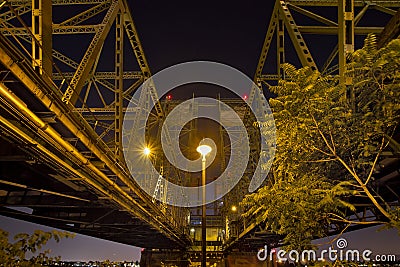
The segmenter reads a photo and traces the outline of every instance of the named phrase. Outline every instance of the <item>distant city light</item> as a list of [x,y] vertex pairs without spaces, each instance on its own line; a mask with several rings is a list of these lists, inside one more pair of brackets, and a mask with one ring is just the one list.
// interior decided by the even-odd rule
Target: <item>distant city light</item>
[[193,229],[192,227],[190,230],[191,233],[194,233],[195,231],[194,227]]
[[237,207],[236,206],[232,206],[231,209],[234,213],[235,212],[237,211]]

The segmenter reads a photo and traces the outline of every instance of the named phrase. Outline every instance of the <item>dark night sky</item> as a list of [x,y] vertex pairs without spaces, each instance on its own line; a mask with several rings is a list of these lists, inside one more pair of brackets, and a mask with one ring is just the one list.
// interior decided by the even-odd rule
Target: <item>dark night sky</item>
[[273,5],[270,1],[208,1],[142,1],[132,2],[132,11],[144,48],[149,63],[153,73],[159,71],[164,68],[181,62],[197,60],[209,60],[227,64],[238,69],[252,77],[256,67]]
[[[147,59],[153,74],[165,68],[181,62],[200,60],[214,61],[226,64],[238,69],[252,78],[254,74],[272,10],[274,1],[211,1],[207,0],[199,1],[132,1],[128,0]],[[82,260],[99,259],[126,260],[139,259],[140,249],[87,237],[79,236],[73,240],[63,240],[60,244],[51,245],[54,255],[61,255],[64,260]],[[369,229],[350,234],[348,241],[355,247],[360,246],[375,250],[378,253],[392,253],[400,255],[400,238],[394,231],[388,231],[376,233],[375,229]],[[3,217],[0,217],[0,227],[13,233],[25,231],[30,232],[38,228],[38,226]],[[325,57],[326,52],[321,51],[321,57]],[[333,47],[334,43],[328,44]]]

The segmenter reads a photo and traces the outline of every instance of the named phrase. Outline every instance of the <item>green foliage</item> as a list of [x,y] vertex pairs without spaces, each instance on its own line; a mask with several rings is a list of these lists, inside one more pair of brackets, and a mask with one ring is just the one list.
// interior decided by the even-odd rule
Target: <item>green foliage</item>
[[[47,256],[51,252],[48,250],[41,252],[40,251],[45,244],[52,238],[58,242],[63,238],[73,238],[75,235],[68,232],[62,232],[54,230],[50,232],[45,232],[37,229],[33,234],[20,233],[14,236],[15,243],[9,242],[9,233],[1,229],[0,230],[0,266],[4,266],[11,267],[16,266],[20,267],[27,266],[33,267],[38,266],[42,266],[42,264],[47,264],[59,260],[59,257],[55,258]],[[30,259],[26,259],[27,255],[32,255]]]
[[[375,37],[371,35],[366,38],[364,48],[355,52],[351,57],[352,63],[348,65],[349,75],[353,75],[353,85],[349,89],[339,84],[337,76],[325,76],[307,67],[298,69],[289,64],[283,65],[287,79],[279,81],[278,85],[270,88],[278,97],[270,100],[277,130],[277,145],[276,158],[272,168],[272,177],[270,184],[244,199],[242,204],[247,210],[245,217],[255,216],[258,221],[265,221],[270,230],[285,237],[284,241],[290,248],[303,249],[309,247],[311,239],[324,236],[329,224],[337,220],[350,223],[343,218],[356,208],[348,201],[356,196],[362,196],[373,204],[387,219],[390,225],[400,229],[399,212],[391,209],[376,199],[376,194],[372,192],[369,184],[373,179],[373,170],[380,154],[388,145],[388,141],[399,124],[400,110],[400,39],[394,40],[382,49],[377,49]],[[346,97],[346,90],[353,90],[355,98],[351,99]]]
[[[330,223],[330,219],[327,213],[334,212],[342,214],[341,208],[348,206],[349,208],[354,209],[354,207],[340,199],[339,196],[349,194],[346,182],[339,183],[334,186],[329,182],[317,176],[310,176],[304,173],[304,177],[289,178],[276,180],[269,186],[261,188],[258,193],[245,198],[242,204],[249,209],[243,216],[257,216],[260,221],[266,221],[267,228],[273,232],[284,236],[288,250],[295,249],[301,250],[310,248],[310,242],[316,236],[323,236],[326,229],[326,225]],[[280,177],[276,174],[275,177]]]

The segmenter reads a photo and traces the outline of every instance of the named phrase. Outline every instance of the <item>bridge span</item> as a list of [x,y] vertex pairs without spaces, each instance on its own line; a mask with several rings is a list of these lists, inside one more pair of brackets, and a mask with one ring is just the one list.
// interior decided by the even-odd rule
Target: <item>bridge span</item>
[[[155,199],[168,189],[159,182],[153,195],[146,194],[131,175],[124,161],[123,124],[124,117],[134,124],[143,119],[140,112],[126,109],[129,99],[142,83],[152,76],[134,23],[129,0],[7,0],[0,3],[0,214],[61,229],[144,248],[142,262],[146,266],[188,266],[201,261],[201,209],[167,205]],[[296,60],[300,66],[307,66],[325,73],[338,73],[343,80],[349,81],[344,73],[345,55],[355,47],[355,41],[346,37],[374,33],[381,34],[380,45],[399,35],[399,1],[334,1],[322,0],[304,1],[292,0],[282,1],[276,0],[254,79],[261,88],[270,86],[283,78],[281,65],[292,60],[285,53],[284,39],[294,47]],[[251,144],[251,156],[242,181],[227,195],[215,202],[207,205],[207,261],[215,266],[262,266],[255,259],[254,252],[267,243],[273,247],[281,245],[282,237],[271,233],[262,222],[241,217],[240,202],[247,193],[247,185],[257,164],[260,144],[259,138],[253,138]],[[161,126],[167,114],[183,101],[164,97],[160,102],[156,91],[150,88],[140,100],[154,103],[146,128],[150,140],[158,148]],[[153,163],[173,182],[187,186],[199,186],[199,174],[179,174],[163,155],[154,151]],[[334,36],[336,46],[322,65],[307,45],[307,35]],[[213,174],[217,176],[225,167],[231,152],[224,127],[215,126],[211,133],[219,143],[219,152]],[[260,136],[253,126],[255,119],[242,99],[223,99],[239,116],[252,136]],[[377,179],[398,179],[399,151],[386,151]],[[197,143],[202,139],[201,129],[208,128],[200,121],[191,121],[182,132],[183,150],[190,151],[188,144]],[[357,25],[370,8],[392,18],[387,25]],[[337,2],[344,4],[351,2],[352,15],[339,13],[337,22],[324,17],[324,12],[317,14],[318,8],[327,7],[337,11]],[[297,24],[296,19],[299,14],[318,21],[322,26]],[[393,188],[384,188],[385,196],[392,199],[398,192],[399,183],[395,183]],[[277,67],[264,66],[270,53]],[[256,91],[252,90],[248,98],[256,99]],[[331,230],[332,234],[342,230],[339,226]],[[125,58],[136,59],[131,65]],[[192,106],[191,112],[196,112],[196,107]],[[341,27],[346,23],[352,27]]]

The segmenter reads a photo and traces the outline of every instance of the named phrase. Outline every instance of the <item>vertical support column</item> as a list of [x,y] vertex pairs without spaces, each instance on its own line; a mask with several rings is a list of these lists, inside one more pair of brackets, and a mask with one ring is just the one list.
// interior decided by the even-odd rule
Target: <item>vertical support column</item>
[[277,74],[280,80],[282,72],[282,65],[285,61],[284,48],[284,22],[282,18],[279,16],[281,15],[280,13],[278,17],[277,30]]
[[344,86],[346,86],[346,96],[352,103],[354,106],[354,91],[349,88],[353,81],[352,76],[347,73],[346,64],[346,58],[347,54],[354,52],[354,0],[338,0],[338,39],[339,61],[339,69],[340,83]]
[[123,109],[123,90],[124,92],[123,83],[123,47],[124,33],[122,17],[121,10],[116,17],[116,32],[115,55],[115,71],[116,75],[115,84],[115,157],[119,162],[122,158],[122,131]]
[[206,251],[207,242],[206,237],[206,226],[207,228],[206,219],[206,203],[205,205],[206,199],[206,175],[205,171],[206,167],[206,160],[205,155],[202,155],[202,198],[203,202],[202,207],[202,226],[201,224],[202,236],[202,256],[201,267],[206,267],[207,258]]
[[37,72],[41,74],[45,73],[45,76],[51,79],[52,75],[52,8],[52,0],[32,0],[32,31],[34,36],[37,41],[33,40],[32,43],[32,63],[34,68]]
[[[220,154],[220,169],[221,173],[225,170],[227,165],[225,155],[226,155],[224,139],[224,128],[220,123],[219,126],[219,136],[220,140],[219,144],[218,151]],[[222,113],[223,115],[222,105],[220,97],[220,95],[218,95],[218,102],[219,118],[221,122],[222,120]],[[225,187],[229,187],[230,181],[227,181],[226,184],[223,185],[224,188],[221,190],[225,190]]]

